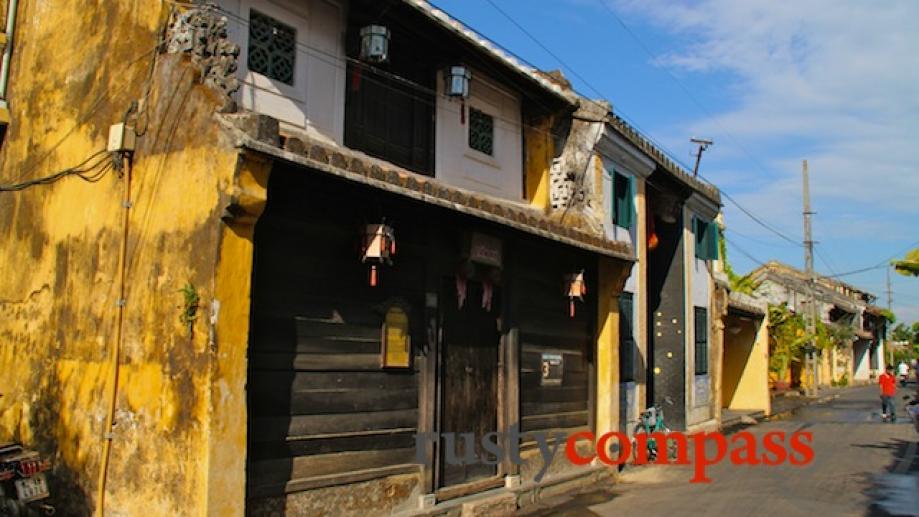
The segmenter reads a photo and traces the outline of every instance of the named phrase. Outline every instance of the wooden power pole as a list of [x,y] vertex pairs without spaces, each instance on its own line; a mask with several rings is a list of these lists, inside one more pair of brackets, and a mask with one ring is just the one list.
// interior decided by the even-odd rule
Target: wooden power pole
[[[888,263],[886,270],[886,284],[887,306],[887,310],[892,314],[892,294],[890,276],[891,265]],[[884,344],[887,351],[888,360],[887,364],[892,365],[894,361],[893,354],[893,348],[891,345],[889,337],[889,323],[885,323],[885,335]],[[881,365],[881,371],[884,371],[884,365]]]
[[802,169],[803,181],[803,211],[804,233],[805,265],[809,289],[809,304],[808,311],[810,316],[806,318],[807,324],[807,332],[812,338],[806,349],[806,376],[808,380],[806,387],[807,395],[813,397],[818,394],[818,373],[816,349],[816,324],[817,320],[816,289],[816,277],[813,262],[813,242],[811,228],[811,219],[812,213],[810,203],[808,169],[807,160],[804,160]]

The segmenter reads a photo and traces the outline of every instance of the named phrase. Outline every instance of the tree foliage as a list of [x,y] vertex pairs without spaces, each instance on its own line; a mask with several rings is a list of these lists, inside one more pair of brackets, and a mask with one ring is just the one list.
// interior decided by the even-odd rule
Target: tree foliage
[[890,336],[892,341],[905,342],[915,344],[919,344],[919,322],[914,322],[911,327],[901,322],[892,329]]
[[769,327],[770,371],[776,375],[777,379],[782,380],[786,379],[791,365],[802,361],[804,352],[804,346],[811,340],[812,336],[806,332],[804,317],[791,311],[786,304],[769,306]]
[[903,260],[892,261],[892,264],[897,272],[905,276],[912,276],[919,277],[919,248],[907,252]]

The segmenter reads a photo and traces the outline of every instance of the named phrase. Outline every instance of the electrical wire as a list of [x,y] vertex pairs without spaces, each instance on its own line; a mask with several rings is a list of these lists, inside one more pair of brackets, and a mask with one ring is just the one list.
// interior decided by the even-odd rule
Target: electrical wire
[[[86,111],[79,116],[72,127],[53,145],[41,155],[36,160],[30,167],[20,172],[13,181],[16,183],[22,182],[23,178],[31,176],[44,161],[48,159],[68,138],[94,114],[102,107],[107,100],[121,93],[130,86],[131,81],[122,81],[122,85],[113,90],[107,90],[101,93],[94,101]],[[120,73],[123,74],[132,66],[151,54],[159,47],[155,46],[139,55],[133,59],[124,64]]]
[[758,259],[741,247],[723,235],[725,242],[729,244],[747,258],[760,266],[765,266],[766,264]]
[[[720,123],[695,96],[689,88],[674,74],[666,68],[662,68],[667,75],[684,93],[696,106],[705,115],[714,121],[720,131],[736,146],[743,152],[751,162],[759,168],[761,172],[768,174],[764,166],[729,132],[723,127]],[[611,7],[603,0],[596,0],[618,23],[626,32],[653,61],[656,57],[637,35]]]
[[[605,97],[598,89],[594,87],[572,67],[566,64],[563,60],[492,0],[484,0],[489,4],[548,54],[552,57],[596,94],[601,97]],[[764,221],[742,205],[726,192],[719,188],[721,194],[755,222],[785,240],[797,246],[804,246],[800,242],[790,237]],[[687,170],[691,168],[683,162],[673,152],[646,135],[646,132],[639,129],[643,136],[663,150],[674,162],[680,165]],[[654,57],[647,48],[618,16],[605,4],[600,0],[601,5],[605,7],[650,56]],[[667,71],[667,72],[704,112],[704,107],[694,98],[687,88]],[[697,176],[709,184],[715,184],[700,174]],[[752,161],[753,157],[746,152],[739,143],[735,141],[735,145],[742,148]],[[627,121],[632,125],[639,128],[633,121]]]
[[[23,182],[6,185],[0,185],[0,191],[21,191],[34,186],[51,184],[69,176],[75,176],[87,182],[94,183],[98,181],[111,169],[112,165],[110,157],[104,149],[91,155],[78,165],[57,172],[47,176]],[[97,160],[90,165],[86,165],[94,159]],[[98,169],[101,164],[102,168]],[[98,159],[101,155],[102,159]]]
[[[362,67],[427,95],[436,97],[436,90],[419,84],[403,77],[369,65],[351,57],[338,55],[296,40],[296,46],[308,54],[321,60],[327,64],[340,70],[348,71],[347,65],[342,65],[342,61]],[[573,68],[569,65],[512,17],[491,0],[486,0],[493,7],[578,79],[599,96],[603,97],[602,93]],[[719,188],[720,193],[753,221],[784,240],[800,248],[803,244],[774,227],[742,205],[732,196]],[[623,113],[617,110],[618,116],[637,129],[640,136],[657,146],[672,160],[687,170],[691,169],[671,151],[651,137]],[[240,15],[222,7],[211,4],[203,5],[172,1],[172,5],[200,8],[213,9],[247,27],[250,22]],[[543,133],[554,138],[565,136],[561,132],[532,125],[498,116],[494,118],[514,127],[527,129]],[[415,97],[415,100],[434,108],[458,115],[460,111],[445,103],[439,104],[434,100],[423,97]],[[394,91],[402,91],[370,75],[362,74],[360,79]],[[714,184],[700,173],[699,178],[709,184]],[[582,95],[585,100],[600,106],[606,107]],[[518,59],[525,62],[521,57],[514,55]],[[608,160],[613,158],[604,155]],[[501,48],[510,54],[513,53]]]
[[834,275],[836,277],[848,276],[874,270],[889,267],[889,262],[910,250],[918,246],[919,246],[919,241],[916,241],[894,254],[872,266],[870,266]]
[[819,247],[814,247],[814,252],[823,263],[829,270],[833,275],[834,277],[837,273],[833,267],[832,267],[828,261],[820,251]]

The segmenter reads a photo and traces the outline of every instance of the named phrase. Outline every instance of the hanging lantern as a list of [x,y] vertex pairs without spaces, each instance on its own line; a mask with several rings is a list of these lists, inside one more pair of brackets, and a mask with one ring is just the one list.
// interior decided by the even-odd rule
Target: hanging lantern
[[583,269],[580,273],[565,275],[565,290],[566,294],[569,298],[569,316],[574,319],[575,313],[575,300],[582,301],[587,292],[587,289]]
[[371,287],[376,287],[379,282],[379,275],[378,268],[381,264],[392,265],[392,258],[396,252],[396,247],[393,228],[385,224],[369,224],[365,226],[365,230],[362,248],[362,263],[370,263],[369,282]]
[[379,25],[369,25],[364,27],[360,31],[360,38],[361,42],[360,49],[360,58],[364,61],[374,63],[383,63],[388,62],[388,53],[390,38],[390,33],[387,27]]
[[450,97],[464,99],[468,98],[471,78],[471,72],[467,67],[460,65],[448,67],[445,74],[445,94]]

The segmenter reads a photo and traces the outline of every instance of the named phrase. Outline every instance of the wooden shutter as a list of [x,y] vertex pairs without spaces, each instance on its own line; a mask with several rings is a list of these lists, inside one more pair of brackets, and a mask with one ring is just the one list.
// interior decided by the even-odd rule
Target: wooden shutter
[[613,177],[613,211],[614,217],[613,222],[618,226],[625,228],[631,228],[634,222],[635,217],[634,200],[634,178],[614,172]]
[[703,375],[708,373],[708,326],[707,309],[702,307],[694,307],[695,361],[695,366],[694,370],[696,375]]

